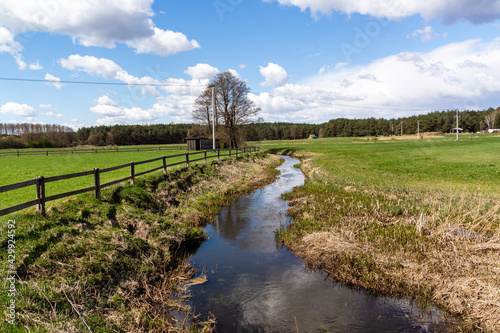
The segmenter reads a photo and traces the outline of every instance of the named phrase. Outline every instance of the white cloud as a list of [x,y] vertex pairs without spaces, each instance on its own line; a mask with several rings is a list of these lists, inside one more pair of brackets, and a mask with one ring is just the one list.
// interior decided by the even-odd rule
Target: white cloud
[[29,64],[28,68],[31,70],[39,70],[43,69],[43,65],[42,67],[39,63],[39,61],[37,61],[34,63]]
[[62,118],[65,116],[62,114],[56,114],[52,112],[48,112],[44,114],[45,116],[58,118]]
[[0,4],[0,20],[3,26],[15,34],[39,31],[67,35],[80,44],[86,46],[97,46],[111,48],[115,47],[116,43],[123,43],[135,48],[137,53],[155,53],[161,55],[167,55],[200,47],[195,40],[188,41],[187,37],[180,32],[166,31],[157,28],[150,19],[154,14],[152,8],[153,0],[129,0],[125,1],[101,0],[71,1],[49,0],[35,2],[28,0],[3,0]]
[[44,109],[52,109],[52,104],[41,104],[40,103],[39,108]]
[[135,48],[137,54],[146,53],[154,53],[163,56],[178,53],[184,51],[188,51],[199,48],[201,47],[196,40],[189,41],[185,35],[179,32],[175,32],[168,30],[166,31],[153,27],[154,34],[148,37],[135,39],[126,43],[129,46]]
[[321,14],[329,14],[333,12],[341,12],[347,14],[359,13],[381,18],[396,19],[408,17],[419,13],[424,19],[429,20],[436,18],[440,18],[447,23],[453,23],[459,20],[465,20],[476,24],[494,21],[500,17],[500,6],[497,0],[484,0],[479,3],[475,0],[436,0],[432,1],[410,0],[383,0],[377,1],[355,0],[348,1],[342,0],[274,0],[283,5],[293,5],[299,7],[302,11],[309,9],[314,17],[318,17]]
[[19,42],[15,41],[15,35],[10,31],[4,27],[0,27],[0,53],[6,52],[11,54],[15,54],[23,50],[23,47]]
[[318,71],[318,74],[321,74],[325,72],[331,68],[331,66],[329,65],[324,65],[326,66],[322,66]]
[[65,86],[63,85],[65,84],[60,83],[61,79],[52,75],[48,73],[45,76],[45,80],[50,82],[45,83],[48,85],[51,85],[55,87],[56,89],[60,89]]
[[273,63],[268,63],[267,67],[260,66],[260,73],[265,77],[266,81],[259,84],[261,85],[266,86],[273,86],[278,87],[283,85],[290,79],[285,69],[278,65]]
[[137,107],[126,108],[121,106],[106,95],[103,95],[96,100],[97,105],[91,108],[90,111],[105,117],[97,119],[96,125],[134,124],[140,123],[141,124],[152,123],[158,119],[158,114],[156,114],[151,110],[147,110]]
[[348,63],[346,62],[340,62],[335,65],[335,69],[338,69],[348,65]]
[[434,32],[431,26],[427,26],[423,29],[418,29],[411,34],[412,35],[407,35],[407,38],[414,37],[420,37],[423,42],[426,42],[431,40],[440,36],[438,33]]
[[194,79],[201,80],[206,79],[211,80],[219,71],[217,68],[205,63],[200,63],[192,67],[188,67],[188,69],[184,71],[184,73],[189,75]]
[[42,68],[38,61],[34,63],[28,65],[23,59],[22,53],[19,53],[23,50],[23,46],[15,40],[15,35],[11,31],[4,27],[0,25],[0,53],[10,53],[13,57],[15,61],[18,65],[20,70],[25,70],[27,67],[31,70],[38,70]]
[[236,71],[237,70],[231,69],[226,70],[231,73],[234,77],[239,78],[240,76],[240,74]]
[[239,63],[238,68],[242,69],[246,68],[246,64],[240,64]]
[[13,57],[18,65],[20,70],[24,70],[27,68],[27,64],[24,60],[23,62],[23,56],[21,54],[17,53],[13,55]]
[[[145,77],[139,78],[129,74],[113,61],[105,58],[98,58],[91,56],[82,56],[78,55],[71,55],[67,58],[59,60],[60,65],[64,68],[71,70],[82,71],[94,76],[102,77],[106,79],[114,79],[119,80],[130,85],[155,84],[159,84],[159,81],[151,77]],[[140,89],[142,94],[150,93],[154,96],[159,95],[154,86],[141,86]]]
[[446,109],[482,109],[497,105],[500,92],[500,38],[483,44],[480,40],[470,40],[458,43],[452,43],[427,52],[418,53],[414,52],[401,53],[376,60],[365,66],[350,67],[346,66],[311,77],[300,84],[289,84],[273,89],[270,93],[251,94],[250,97],[262,111],[260,115],[267,121],[294,121],[321,122],[340,117],[382,117],[389,118]]
[[0,107],[0,112],[1,114],[17,116],[25,117],[30,118],[36,116],[38,113],[34,108],[26,104],[20,104],[13,102],[9,102],[4,104],[4,105]]
[[123,69],[111,60],[103,58],[98,58],[91,56],[81,56],[77,54],[75,55],[71,55],[65,59],[60,59],[59,62],[62,67],[70,70],[79,71],[83,71],[91,75],[100,76],[106,79],[114,79],[117,75],[117,73]]

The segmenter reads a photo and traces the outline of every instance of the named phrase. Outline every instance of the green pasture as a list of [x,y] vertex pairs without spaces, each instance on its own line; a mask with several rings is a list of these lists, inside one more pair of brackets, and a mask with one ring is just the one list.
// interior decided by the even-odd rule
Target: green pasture
[[321,154],[314,158],[315,164],[339,181],[387,187],[402,187],[423,190],[466,190],[484,193],[497,193],[500,185],[500,137],[493,135],[460,135],[460,141],[455,141],[456,135],[448,135],[437,137],[429,137],[419,140],[414,136],[387,138],[330,138],[311,140],[281,141],[265,141],[258,144],[264,149],[284,152],[291,150]]
[[[39,176],[49,177],[91,170],[95,168],[101,169],[133,162],[137,162],[165,156],[182,154],[186,151],[171,150],[158,152],[133,152],[63,155],[35,156],[28,156],[0,158],[0,186],[34,179]],[[46,195],[48,196],[92,186],[94,181],[92,176],[86,176],[46,184]],[[0,194],[0,209],[36,199],[36,191],[34,186],[24,188]],[[129,176],[131,168],[125,168],[101,174],[101,184]],[[135,166],[135,173],[149,170],[162,165],[162,160]],[[167,164],[185,161],[185,157],[167,159]],[[189,158],[194,159],[203,158],[203,153]],[[214,156],[214,153],[207,153],[207,156]]]

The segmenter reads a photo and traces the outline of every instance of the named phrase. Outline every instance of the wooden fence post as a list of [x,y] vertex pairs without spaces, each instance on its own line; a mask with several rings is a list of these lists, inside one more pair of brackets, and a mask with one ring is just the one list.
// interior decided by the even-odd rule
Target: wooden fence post
[[130,181],[131,185],[135,185],[135,166],[134,162],[130,162],[130,177],[131,177]]
[[186,167],[189,167],[189,153],[186,152]]
[[205,149],[204,154],[204,159],[206,165],[207,163],[207,152]]
[[94,173],[95,197],[96,198],[99,200],[101,200],[101,196],[100,179],[100,175],[99,168],[94,168]]
[[45,203],[45,183],[44,178],[43,176],[39,176],[38,178],[37,176],[36,188],[38,204],[37,210],[40,215],[44,217],[46,216]]
[[229,159],[231,159],[231,149],[229,149]]
[[163,156],[163,170],[164,174],[167,174],[167,169],[166,160],[166,156]]
[[17,157],[19,157],[19,151],[17,151]]
[[48,150],[47,152],[46,150],[46,156],[50,155],[49,154]]
[[220,159],[220,149],[218,149],[217,152],[217,157],[219,161]]

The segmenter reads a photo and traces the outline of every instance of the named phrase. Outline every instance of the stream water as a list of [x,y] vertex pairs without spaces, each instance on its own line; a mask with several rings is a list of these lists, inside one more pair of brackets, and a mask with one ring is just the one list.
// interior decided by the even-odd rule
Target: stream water
[[205,241],[191,258],[191,262],[200,274],[206,274],[207,282],[192,287],[189,302],[194,311],[205,318],[212,314],[217,318],[217,332],[426,332],[441,331],[441,321],[434,310],[421,311],[407,300],[390,297],[376,297],[362,291],[351,289],[339,283],[332,282],[324,272],[307,268],[302,260],[294,256],[285,248],[277,246],[274,233],[281,225],[289,222],[286,212],[288,205],[281,197],[282,193],[291,191],[293,187],[303,185],[305,178],[300,169],[292,167],[300,161],[283,155],[285,163],[278,168],[282,173],[273,184],[238,199],[222,210],[216,220],[205,228],[210,240]]

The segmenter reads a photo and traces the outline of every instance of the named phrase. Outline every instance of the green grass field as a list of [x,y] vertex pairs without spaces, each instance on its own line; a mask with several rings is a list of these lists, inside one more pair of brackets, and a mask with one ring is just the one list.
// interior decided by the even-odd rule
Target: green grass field
[[324,269],[332,279],[380,294],[394,294],[417,299],[424,305],[431,303],[463,321],[453,331],[500,331],[500,282],[497,278],[500,259],[500,156],[500,138],[493,135],[462,135],[457,143],[452,135],[419,140],[414,136],[391,138],[353,138],[263,142],[261,146],[273,152],[290,153],[302,159],[301,168],[308,177],[304,186],[296,188],[285,196],[290,205],[288,213],[294,221],[277,231],[277,239],[305,261],[309,267]]
[[415,136],[404,137],[391,140],[384,139],[375,140],[368,138],[331,138],[312,140],[282,141],[266,141],[259,144],[263,149],[280,150],[293,150],[323,154],[315,159],[316,164],[329,173],[335,178],[358,183],[388,187],[402,187],[429,190],[478,191],[482,193],[496,193],[500,184],[500,138],[486,135],[461,135],[460,141],[456,142],[454,134],[442,137],[426,139],[417,141]]
[[[186,153],[185,150],[168,150],[170,151],[152,152],[99,153],[95,154],[61,155],[9,157],[0,159],[0,186],[11,184],[33,179],[39,176],[48,177],[92,170],[97,167],[101,169],[128,163],[133,161],[137,162],[163,156],[168,156]],[[61,181],[53,182],[46,185],[46,192],[47,196],[93,186],[93,176],[87,176]],[[36,199],[36,191],[34,186],[24,188],[0,194],[0,209]],[[101,184],[114,180],[126,177],[131,173],[129,168],[122,169],[102,174],[101,179]],[[156,162],[139,165],[135,168],[136,174],[162,165],[161,160]],[[184,161],[184,156],[172,159],[168,159],[167,164]],[[202,154],[195,158],[202,158]]]

